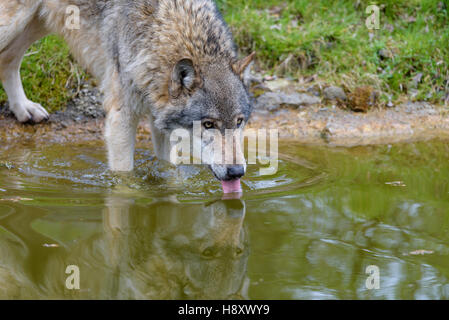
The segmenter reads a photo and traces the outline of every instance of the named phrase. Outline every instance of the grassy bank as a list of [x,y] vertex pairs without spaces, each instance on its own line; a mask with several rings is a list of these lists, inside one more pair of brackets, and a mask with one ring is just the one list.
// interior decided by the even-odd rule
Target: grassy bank
[[[243,54],[257,50],[259,67],[266,72],[295,78],[312,76],[318,81],[345,87],[349,90],[361,85],[371,85],[379,91],[384,101],[406,96],[416,100],[426,100],[433,103],[443,103],[449,89],[449,1],[423,0],[386,0],[376,2],[380,7],[380,29],[371,31],[365,26],[366,15],[365,10],[373,1],[325,0],[217,0],[226,20],[230,25]],[[67,47],[57,37],[49,37],[32,46],[22,68],[25,89],[30,99],[40,103],[52,111],[64,106],[71,95],[69,90],[78,84],[83,75],[70,59]],[[0,89],[0,103],[5,101],[5,94]]]
[[[79,84],[86,75],[70,56],[69,49],[62,40],[55,36],[49,36],[34,44],[28,51],[22,64],[21,71],[24,89],[29,99],[35,102],[42,104],[48,111],[52,112],[60,109],[64,107],[72,96],[72,89],[77,88]],[[0,89],[0,104],[2,104],[7,100],[6,95],[1,87]]]
[[295,77],[316,75],[320,79],[326,82],[345,86],[349,89],[362,84],[370,85],[382,92],[385,100],[389,96],[394,99],[403,94],[408,94],[415,99],[441,103],[449,88],[449,1],[423,0],[392,0],[376,1],[380,8],[380,29],[370,32],[364,23],[369,15],[364,12],[373,1],[321,0],[306,0],[284,1],[274,0],[220,0],[220,5],[227,20],[231,25],[240,47],[247,52],[257,50],[261,68]]

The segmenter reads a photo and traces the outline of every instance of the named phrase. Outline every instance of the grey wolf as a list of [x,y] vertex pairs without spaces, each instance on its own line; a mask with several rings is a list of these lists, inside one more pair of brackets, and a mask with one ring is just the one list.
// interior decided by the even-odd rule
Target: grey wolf
[[[155,153],[160,158],[168,160],[171,147],[170,132],[178,128],[191,130],[193,121],[201,121],[204,130],[216,129],[224,134],[226,129],[242,130],[250,117],[252,108],[246,87],[243,82],[243,76],[255,54],[240,60],[230,31],[212,0],[0,0],[0,78],[9,100],[10,109],[20,122],[41,122],[50,116],[43,107],[27,99],[22,86],[19,70],[23,56],[29,46],[37,40],[51,33],[57,34],[64,38],[78,62],[97,78],[105,95],[104,107],[107,112],[105,132],[109,166],[112,171],[133,171],[136,128],[140,119],[145,116],[149,116]],[[234,162],[227,164],[210,163],[210,167],[217,178],[222,181],[226,192],[239,190],[241,177],[245,174],[246,168],[240,141],[235,141]],[[79,29],[66,28],[67,11],[68,6],[76,6],[79,10]],[[208,154],[209,144],[202,140],[203,154]]]

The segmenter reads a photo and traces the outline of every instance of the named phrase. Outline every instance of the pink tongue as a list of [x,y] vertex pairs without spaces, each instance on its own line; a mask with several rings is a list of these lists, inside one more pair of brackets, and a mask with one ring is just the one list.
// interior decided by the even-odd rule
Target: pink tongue
[[242,192],[241,184],[239,179],[231,181],[222,181],[223,192],[226,194],[238,192]]

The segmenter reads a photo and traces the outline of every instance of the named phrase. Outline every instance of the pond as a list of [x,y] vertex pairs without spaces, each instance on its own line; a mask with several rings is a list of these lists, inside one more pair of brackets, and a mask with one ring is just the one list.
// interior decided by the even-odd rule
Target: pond
[[[401,144],[346,148],[303,145],[281,141],[279,170],[274,176],[259,176],[258,166],[251,166],[243,182],[244,195],[239,199],[224,199],[219,184],[206,169],[194,167],[173,168],[155,159],[150,149],[140,148],[137,152],[137,168],[133,174],[113,175],[108,172],[103,144],[99,141],[61,145],[56,144],[36,145],[25,143],[0,147],[0,298],[15,299],[365,299],[449,299],[449,144],[445,139]],[[368,266],[376,266],[379,287],[370,286]],[[74,267],[79,278],[79,288],[70,286],[72,273]]]

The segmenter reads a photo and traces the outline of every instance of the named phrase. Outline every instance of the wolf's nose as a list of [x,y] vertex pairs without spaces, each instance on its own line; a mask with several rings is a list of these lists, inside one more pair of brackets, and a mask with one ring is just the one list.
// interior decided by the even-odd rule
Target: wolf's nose
[[240,165],[235,165],[237,166],[232,166],[228,167],[227,172],[227,176],[228,176],[230,180],[234,180],[239,179],[245,175],[245,171],[244,167]]

